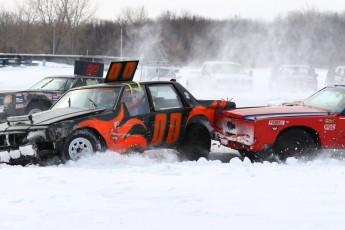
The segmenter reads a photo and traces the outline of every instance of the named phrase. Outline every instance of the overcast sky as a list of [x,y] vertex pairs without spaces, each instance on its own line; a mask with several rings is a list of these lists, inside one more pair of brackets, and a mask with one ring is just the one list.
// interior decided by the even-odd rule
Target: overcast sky
[[[127,1],[119,0],[90,0],[91,5],[98,4],[96,17],[107,19],[115,19],[120,13],[122,8],[131,7],[139,7],[144,6],[150,17],[156,17],[163,11],[170,10],[176,12],[180,12],[186,10],[194,14],[195,14],[216,19],[222,19],[238,15],[242,17],[255,19],[259,18],[269,20],[273,19],[276,15],[285,13],[292,10],[296,10],[307,9],[312,7],[322,11],[330,11],[343,12],[345,9],[345,5],[343,0],[288,0],[281,1],[277,0],[194,0],[175,0],[171,1],[153,0],[131,0]],[[8,9],[13,9],[16,3],[24,1],[25,0],[0,0],[0,7],[2,6]]]

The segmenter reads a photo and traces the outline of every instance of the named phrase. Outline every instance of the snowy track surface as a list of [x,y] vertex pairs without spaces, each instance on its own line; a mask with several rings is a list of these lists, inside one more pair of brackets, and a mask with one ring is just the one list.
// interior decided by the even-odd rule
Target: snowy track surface
[[[340,151],[335,159],[325,153],[312,162],[299,162],[291,157],[286,164],[268,163],[250,163],[247,158],[242,161],[236,157],[232,158],[228,164],[217,160],[217,155],[235,155],[233,151],[213,146],[213,160],[208,161],[201,159],[197,162],[178,162],[173,151],[165,150],[157,150],[138,155],[123,156],[112,152],[108,152],[62,165],[43,167],[32,165],[28,167],[0,165],[0,230],[33,229],[37,230],[54,229],[165,229],[295,229],[345,229],[345,162]],[[240,106],[263,105],[270,101],[306,97],[313,92],[291,92],[271,95],[267,90],[268,76],[269,70],[254,70],[255,91],[249,92],[236,92],[226,89],[210,91],[193,89],[196,97],[205,99],[232,98]],[[13,68],[13,67],[0,68],[0,90],[17,89],[26,89],[42,78],[49,75],[72,74],[74,68],[50,63],[46,66]],[[319,88],[323,87],[325,70],[319,70]],[[188,69],[181,72],[188,78]]]

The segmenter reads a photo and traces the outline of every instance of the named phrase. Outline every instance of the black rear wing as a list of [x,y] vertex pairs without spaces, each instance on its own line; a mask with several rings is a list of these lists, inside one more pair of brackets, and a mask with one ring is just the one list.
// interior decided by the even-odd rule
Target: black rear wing
[[207,107],[212,107],[212,106],[217,110],[226,110],[235,109],[236,107],[236,103],[231,101],[219,100],[198,100],[198,101],[202,106]]

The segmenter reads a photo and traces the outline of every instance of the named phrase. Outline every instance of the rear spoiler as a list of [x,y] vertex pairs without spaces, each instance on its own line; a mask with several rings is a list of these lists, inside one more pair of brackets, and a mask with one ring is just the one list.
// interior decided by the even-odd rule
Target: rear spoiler
[[104,64],[102,63],[93,62],[89,62],[77,60],[75,62],[74,71],[74,75],[79,76],[98,77],[103,78],[104,66]]
[[208,108],[212,107],[216,109],[217,110],[228,110],[235,109],[236,107],[236,103],[231,101],[219,100],[198,100],[199,103],[203,106]]

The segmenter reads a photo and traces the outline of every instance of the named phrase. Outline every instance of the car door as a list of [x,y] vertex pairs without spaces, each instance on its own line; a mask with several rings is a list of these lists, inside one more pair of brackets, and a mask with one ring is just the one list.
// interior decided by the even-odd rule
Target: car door
[[[335,120],[334,124],[328,124],[328,127],[329,127],[335,131],[334,146],[334,148],[345,148],[345,109],[337,116],[337,118],[329,121],[333,122],[333,120]],[[325,128],[326,126],[327,124],[325,124]]]
[[185,126],[189,110],[183,106],[181,98],[173,84],[159,83],[147,85],[150,98],[151,105],[151,109],[154,111],[153,116],[150,116],[149,126],[150,128],[148,138],[152,147],[171,147],[180,143],[181,139],[181,134],[184,134]]
[[[129,115],[128,121],[133,120],[127,125],[133,126],[132,132],[138,135],[142,135],[147,139],[148,134],[150,117],[154,115],[153,114],[150,109],[146,88],[141,86],[136,85],[136,86],[125,87],[121,97],[120,102],[125,105],[125,113]],[[144,125],[146,127],[143,129]],[[134,124],[138,124],[137,126]]]

